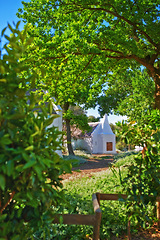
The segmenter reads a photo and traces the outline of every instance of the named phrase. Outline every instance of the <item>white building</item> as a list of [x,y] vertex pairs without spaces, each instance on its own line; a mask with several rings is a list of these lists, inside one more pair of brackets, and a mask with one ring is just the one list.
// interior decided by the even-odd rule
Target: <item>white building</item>
[[[55,102],[52,102],[53,108],[53,114],[57,114],[58,118],[57,116],[53,121],[52,124],[47,127],[49,128],[53,127],[53,126],[58,128],[59,131],[62,131],[62,110],[60,106],[58,104],[58,106],[53,103]],[[62,156],[62,150],[56,150],[56,152],[60,155],[58,156]]]
[[113,133],[108,121],[108,117],[106,113],[103,118],[92,133],[91,135],[92,139],[92,153],[95,154],[115,154],[116,152],[116,141],[115,134]]
[[[52,124],[51,124],[47,127],[49,128],[53,127],[53,126],[58,128],[59,131],[62,131],[62,110],[60,106],[55,104],[55,102],[54,104],[55,100],[56,99],[52,98],[52,103],[53,109],[52,114],[57,114],[58,118],[57,116],[53,121]],[[45,91],[34,88],[34,89],[31,90],[26,93],[28,95],[30,95],[30,91],[34,93],[37,91],[39,91],[39,93],[43,93],[41,97],[42,100],[43,98],[43,94],[45,94],[49,92]],[[58,156],[62,156],[62,150],[56,150],[56,152],[60,155]],[[48,102],[45,102],[46,106],[48,105]],[[43,110],[39,109],[37,110],[41,112]],[[36,114],[36,111],[33,112]],[[29,104],[29,101],[28,102]]]
[[106,113],[101,121],[101,122],[88,123],[92,127],[92,131],[88,133],[83,134],[85,135],[79,134],[79,136],[77,138],[72,141],[73,148],[76,149],[81,149],[86,150],[91,153],[96,154],[115,154],[116,152],[116,138],[114,133],[113,133],[109,124],[107,115]]

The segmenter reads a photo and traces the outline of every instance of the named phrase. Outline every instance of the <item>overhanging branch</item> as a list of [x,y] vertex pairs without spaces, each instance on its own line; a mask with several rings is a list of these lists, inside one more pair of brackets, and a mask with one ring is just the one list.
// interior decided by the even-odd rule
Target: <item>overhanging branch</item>
[[[106,8],[100,7],[91,7],[87,5],[89,4],[87,4],[84,6],[81,5],[73,2],[72,4],[74,4],[71,6],[69,3],[68,6],[70,5],[72,9],[73,9],[73,6],[73,5],[79,9],[74,8],[74,10],[71,11],[73,12],[78,11],[90,10],[93,11],[104,11],[124,21],[134,28],[139,31],[140,34],[144,35],[149,42],[150,42],[157,50],[158,46],[147,33],[143,30],[134,22],[133,22],[125,17],[120,15],[115,8],[115,7],[109,4],[107,5],[109,6],[113,8],[115,10],[113,11],[112,11]],[[70,11],[72,10],[68,11],[65,13],[68,14],[72,12]],[[95,6],[97,5],[95,4],[94,4]],[[106,5],[108,4],[104,4]]]

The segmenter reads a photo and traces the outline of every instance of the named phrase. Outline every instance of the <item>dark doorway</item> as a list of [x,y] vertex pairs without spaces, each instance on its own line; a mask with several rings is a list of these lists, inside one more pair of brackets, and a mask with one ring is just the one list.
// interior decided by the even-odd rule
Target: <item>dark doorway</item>
[[106,150],[109,151],[113,151],[113,143],[111,142],[106,142]]

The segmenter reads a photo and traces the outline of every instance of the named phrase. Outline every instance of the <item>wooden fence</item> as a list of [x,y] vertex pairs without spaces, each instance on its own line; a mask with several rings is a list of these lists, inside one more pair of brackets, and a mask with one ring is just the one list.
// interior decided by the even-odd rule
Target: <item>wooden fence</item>
[[92,197],[93,206],[94,210],[94,214],[92,215],[74,214],[58,214],[54,220],[54,223],[60,223],[60,219],[62,216],[63,220],[63,224],[74,225],[88,225],[93,226],[93,240],[98,240],[99,238],[99,233],[100,229],[101,219],[102,214],[100,209],[96,194],[93,194]]
[[[100,207],[100,201],[103,200],[112,200],[116,201],[121,199],[119,198],[123,199],[126,199],[127,197],[127,195],[123,194],[106,194],[96,193],[97,200]],[[157,213],[158,225],[160,225],[160,197],[158,197],[156,198],[157,204]],[[127,226],[128,234],[128,240],[131,240],[130,227],[130,221],[128,221],[128,228]]]
[[[93,215],[73,214],[58,214],[54,220],[53,224],[54,223],[60,224],[61,223],[60,218],[63,218],[62,222],[64,223],[62,224],[73,225],[88,225],[93,226],[93,240],[99,240],[99,236],[100,228],[102,213],[100,207],[100,201],[103,200],[112,200],[116,201],[122,199],[126,199],[127,197],[127,195],[123,194],[107,194],[97,193],[92,195],[92,199],[94,211],[94,213]],[[158,197],[156,198],[157,204],[157,214],[158,224],[160,227],[160,197]],[[131,240],[130,227],[130,221],[128,221],[128,240]]]

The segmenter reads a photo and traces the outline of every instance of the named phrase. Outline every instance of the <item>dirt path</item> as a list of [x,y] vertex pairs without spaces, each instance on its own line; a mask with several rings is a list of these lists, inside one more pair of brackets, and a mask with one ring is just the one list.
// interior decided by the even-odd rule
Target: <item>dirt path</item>
[[109,164],[113,162],[113,157],[111,156],[106,156],[108,157],[98,155],[98,157],[97,158],[87,159],[87,162],[83,164],[80,164],[79,166],[72,169],[72,174],[68,174],[62,175],[63,180],[69,179],[70,180],[74,180],[75,178],[79,178],[87,176],[92,176],[92,172],[93,173],[101,171],[108,169],[109,165]]

